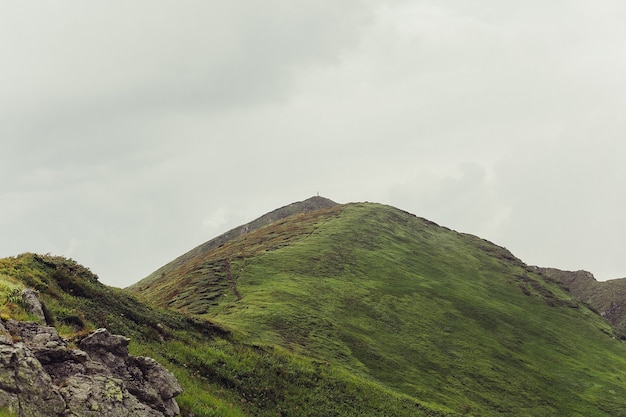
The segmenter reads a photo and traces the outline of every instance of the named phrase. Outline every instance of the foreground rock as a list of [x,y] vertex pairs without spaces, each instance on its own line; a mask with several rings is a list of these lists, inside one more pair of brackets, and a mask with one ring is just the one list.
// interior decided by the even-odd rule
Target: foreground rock
[[183,391],[173,375],[151,358],[130,356],[128,352],[129,338],[112,334],[105,329],[99,329],[82,340],[78,349],[70,349],[54,328],[32,323],[10,320],[0,323],[0,406],[25,417],[51,416],[160,417],[172,417],[179,414],[179,409],[174,397]]

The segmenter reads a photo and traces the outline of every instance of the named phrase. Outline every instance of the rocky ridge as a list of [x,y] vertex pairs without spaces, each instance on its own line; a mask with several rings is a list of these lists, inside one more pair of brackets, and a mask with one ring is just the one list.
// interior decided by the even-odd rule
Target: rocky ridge
[[605,281],[598,281],[592,273],[583,270],[575,271],[566,271],[553,268],[534,267],[534,269],[548,279],[558,283],[575,297],[588,305],[608,321],[614,328],[617,332],[620,338],[626,339],[626,278],[616,279]]
[[131,356],[128,351],[129,338],[112,334],[104,328],[96,330],[81,340],[76,348],[71,347],[58,333],[54,327],[45,326],[32,322],[23,322],[10,319],[0,322],[0,406],[20,416],[29,417],[45,416],[172,417],[179,414],[179,409],[174,397],[181,393],[182,389],[174,376],[152,358]]

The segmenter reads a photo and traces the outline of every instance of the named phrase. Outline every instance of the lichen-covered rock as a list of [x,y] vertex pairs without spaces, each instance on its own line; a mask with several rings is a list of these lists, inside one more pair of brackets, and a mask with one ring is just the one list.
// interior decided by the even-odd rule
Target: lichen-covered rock
[[67,360],[71,354],[67,348],[66,342],[60,337],[56,329],[53,327],[42,326],[36,323],[30,322],[20,322],[13,320],[6,321],[6,328],[11,334],[19,339],[35,356],[44,365],[51,363]]
[[79,347],[84,350],[99,356],[111,354],[115,356],[125,357],[128,356],[128,347],[130,339],[120,335],[113,335],[106,329],[100,328],[86,337],[80,342]]
[[108,369],[117,377],[125,381],[129,392],[139,398],[142,402],[159,411],[165,416],[170,417],[177,415],[180,411],[174,397],[182,392],[182,389],[173,375],[153,359],[144,357],[133,357],[128,354],[128,347],[129,339],[118,335],[113,335],[105,329],[98,329],[80,342],[79,347],[86,352],[93,359],[104,365]]
[[[150,402],[166,416],[170,417],[178,415],[180,411],[174,397],[182,393],[182,388],[172,373],[167,370],[152,358],[139,356],[132,359],[134,363],[141,371],[144,383],[135,385],[137,395],[141,398],[146,401],[151,398]],[[141,393],[142,390],[146,394]]]
[[79,349],[71,349],[53,327],[42,326],[34,323],[9,320],[4,324],[0,321],[0,406],[23,416],[34,417],[45,416],[164,417],[172,417],[180,413],[174,397],[183,391],[174,376],[151,358],[129,356],[127,338],[112,334],[105,329],[100,329],[85,338],[79,345]]
[[[17,413],[21,416],[61,416],[65,408],[65,402],[59,391],[58,387],[53,384],[50,376],[46,371],[41,363],[23,342],[9,343],[4,340],[0,345],[0,406]],[[4,331],[4,325],[0,331]]]
[[162,413],[139,401],[137,397],[131,395],[125,387],[124,381],[114,378],[97,375],[95,376],[77,375],[68,379],[60,390],[66,400],[69,416],[92,417],[106,416],[125,417],[163,417]]

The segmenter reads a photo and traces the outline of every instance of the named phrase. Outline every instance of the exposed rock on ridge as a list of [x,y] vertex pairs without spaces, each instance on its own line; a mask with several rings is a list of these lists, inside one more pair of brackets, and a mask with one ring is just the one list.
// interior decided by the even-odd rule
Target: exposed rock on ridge
[[179,409],[174,397],[183,391],[173,375],[151,358],[130,356],[128,352],[129,338],[112,334],[105,329],[99,329],[83,339],[77,349],[70,348],[53,327],[42,326],[35,323],[10,320],[0,323],[0,406],[25,417],[47,416],[172,417],[179,414]]
[[626,278],[603,281],[597,281],[593,274],[587,271],[582,270],[576,271],[565,271],[553,268],[534,267],[537,272],[539,272],[547,278],[558,283],[566,290],[578,299],[590,306],[610,323],[612,324],[620,337],[626,340]]

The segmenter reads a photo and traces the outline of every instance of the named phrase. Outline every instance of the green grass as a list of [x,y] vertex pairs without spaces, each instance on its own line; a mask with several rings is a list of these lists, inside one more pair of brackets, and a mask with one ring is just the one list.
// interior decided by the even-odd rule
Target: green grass
[[[556,415],[607,416],[626,415],[625,390],[622,383],[626,377],[626,351],[623,344],[614,338],[610,325],[555,284],[546,281],[504,249],[473,236],[456,233],[390,207],[371,204],[354,204],[289,218],[235,239],[195,260],[163,280],[170,289],[180,287],[178,278],[186,279],[184,297],[175,291],[168,294],[170,300],[186,299],[180,310],[207,311],[203,316],[233,331],[236,339],[265,348],[279,346],[296,355],[331,364],[376,387],[467,415]],[[239,271],[235,281],[242,300],[232,293],[222,265],[228,260],[231,271]],[[156,285],[142,292],[148,297],[165,293]],[[209,269],[222,286],[211,285],[205,275]],[[221,296],[205,299],[202,292],[217,290]],[[276,244],[278,239],[286,240],[286,244]]]
[[[222,242],[208,251],[199,250],[170,266],[165,273],[132,287],[140,296],[101,285],[92,273],[68,259],[28,254],[0,261],[0,272],[13,284],[37,287],[51,315],[70,337],[100,326],[131,336],[131,353],[152,356],[174,372],[185,391],[178,399],[184,416],[488,416],[626,416],[626,348],[608,323],[553,282],[536,273],[504,249],[471,235],[460,234],[391,207],[372,204],[353,204],[296,214]],[[140,300],[149,300],[162,307],[150,307]]]
[[450,416],[439,407],[427,405],[347,372],[340,367],[292,353],[279,347],[251,345],[241,340],[214,323],[179,313],[150,307],[125,291],[102,285],[89,270],[66,258],[31,254],[24,254],[14,258],[0,259],[0,274],[5,274],[8,282],[21,288],[27,286],[37,288],[51,318],[63,335],[71,340],[80,338],[92,329],[103,327],[131,337],[130,352],[136,355],[147,355],[156,359],[174,373],[185,390],[177,399],[183,416],[205,417],[210,416],[236,417],[245,416],[350,416],[359,415],[384,416]]
[[[276,347],[262,347],[228,342],[221,340],[199,343],[188,340],[184,342],[169,343],[165,349],[158,351],[145,348],[135,352],[154,357],[175,371],[177,378],[182,381],[196,381],[192,384],[186,383],[186,391],[178,400],[183,410],[195,406],[194,415],[238,416],[242,415],[269,416],[281,415],[290,416],[353,416],[360,415],[383,416],[451,416],[452,414],[440,407],[423,404],[410,397],[385,388],[367,379],[356,376],[330,364],[293,354]],[[202,404],[207,414],[198,414],[197,402],[203,395],[211,398]]]

